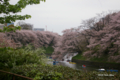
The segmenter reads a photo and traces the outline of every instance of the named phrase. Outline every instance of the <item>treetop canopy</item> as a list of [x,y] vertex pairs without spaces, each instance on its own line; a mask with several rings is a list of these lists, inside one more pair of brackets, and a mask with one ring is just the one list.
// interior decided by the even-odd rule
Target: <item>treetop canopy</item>
[[26,14],[27,15],[23,15],[23,16],[15,14],[16,15],[10,15],[10,13],[16,13],[21,12],[21,10],[25,8],[27,5],[38,4],[41,2],[39,1],[44,1],[44,2],[47,0],[20,0],[14,5],[10,4],[9,1],[11,0],[3,0],[5,1],[1,0],[0,1],[0,14],[4,14],[4,16],[2,17],[0,17],[0,23],[4,24],[2,23],[8,23],[15,22],[17,20],[24,20],[30,18],[31,18],[31,16]]

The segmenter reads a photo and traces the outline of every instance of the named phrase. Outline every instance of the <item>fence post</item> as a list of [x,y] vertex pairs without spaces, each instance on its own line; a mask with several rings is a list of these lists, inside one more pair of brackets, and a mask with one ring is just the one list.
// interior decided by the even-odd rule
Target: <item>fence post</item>
[[15,80],[15,76],[13,74],[13,80]]

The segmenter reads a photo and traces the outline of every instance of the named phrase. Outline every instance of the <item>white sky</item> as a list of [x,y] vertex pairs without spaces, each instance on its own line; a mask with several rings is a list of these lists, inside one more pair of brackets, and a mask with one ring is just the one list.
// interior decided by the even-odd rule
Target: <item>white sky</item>
[[[120,10],[120,0],[46,0],[46,2],[41,2],[40,4],[36,5],[29,5],[24,9],[23,9],[21,13],[18,13],[22,15],[28,14],[32,16],[32,18],[28,19],[27,18],[24,22],[33,24],[34,26],[34,28],[44,28],[46,31],[46,25],[48,31],[52,31],[57,33],[61,35],[62,35],[62,31],[66,29],[72,28],[80,26],[81,21],[84,20],[91,18],[96,16],[97,13],[102,13],[103,11],[114,10]],[[15,3],[19,0],[10,0],[10,3]],[[16,26],[16,23],[19,21],[16,21],[15,24]]]

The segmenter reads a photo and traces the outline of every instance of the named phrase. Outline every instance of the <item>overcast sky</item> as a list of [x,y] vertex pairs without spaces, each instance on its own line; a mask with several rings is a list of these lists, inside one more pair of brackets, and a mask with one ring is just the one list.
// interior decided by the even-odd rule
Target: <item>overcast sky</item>
[[[27,18],[24,22],[33,24],[34,26],[34,28],[44,28],[46,31],[46,27],[47,25],[47,30],[50,31],[56,32],[61,35],[62,35],[62,31],[66,29],[72,28],[80,26],[80,24],[82,20],[86,20],[90,18],[95,17],[97,13],[102,13],[103,11],[116,10],[120,10],[120,0],[46,0],[46,2],[41,2],[40,4],[36,5],[29,5],[24,9],[23,9],[21,13],[18,13],[22,15],[28,14],[32,16],[32,18],[28,19]],[[19,0],[10,0],[10,3],[14,4]],[[16,23],[19,21],[16,21],[15,24],[16,26]]]

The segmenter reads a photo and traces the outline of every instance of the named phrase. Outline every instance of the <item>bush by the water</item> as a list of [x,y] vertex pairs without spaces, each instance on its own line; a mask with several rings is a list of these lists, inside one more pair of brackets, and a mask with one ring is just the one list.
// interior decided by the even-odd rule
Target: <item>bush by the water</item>
[[[120,73],[118,73],[112,72],[114,73],[108,72],[98,72],[94,71],[88,72],[87,73],[84,71],[76,70],[68,67],[60,66],[44,65],[30,64],[32,65],[24,65],[16,67],[13,68],[12,71],[14,73],[29,77],[33,78],[35,80],[119,80],[120,78]],[[115,75],[113,76],[99,76],[100,74],[107,75]]]

